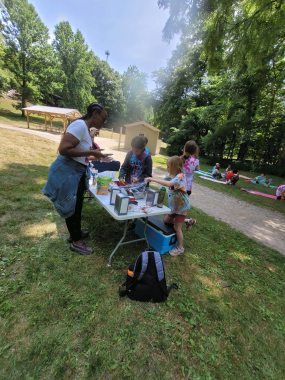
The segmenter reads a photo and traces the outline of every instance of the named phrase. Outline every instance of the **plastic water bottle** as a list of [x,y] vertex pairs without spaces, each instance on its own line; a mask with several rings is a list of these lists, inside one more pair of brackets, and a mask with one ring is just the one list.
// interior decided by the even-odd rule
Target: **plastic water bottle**
[[165,187],[162,187],[160,190],[158,198],[157,207],[161,208],[163,207],[166,191]]

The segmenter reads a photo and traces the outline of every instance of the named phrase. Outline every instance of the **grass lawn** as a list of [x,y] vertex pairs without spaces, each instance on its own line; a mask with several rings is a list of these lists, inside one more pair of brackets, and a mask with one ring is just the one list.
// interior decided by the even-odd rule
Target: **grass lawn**
[[[203,186],[216,190],[247,202],[256,206],[263,207],[276,211],[280,212],[285,214],[285,202],[281,202],[276,200],[256,195],[250,194],[244,191],[239,190],[242,188],[253,190],[267,194],[276,195],[276,188],[268,188],[262,185],[255,185],[251,183],[245,182],[245,180],[241,178],[237,183],[235,187],[222,185],[218,183],[213,182],[202,179],[199,174],[194,173],[194,187],[196,182],[197,183]],[[153,162],[155,166],[159,169],[166,171],[166,165],[167,157],[153,157]],[[272,185],[278,186],[285,182],[285,178],[271,175],[268,175],[267,178],[272,178]],[[261,173],[248,172],[244,171],[239,171],[239,174],[252,178],[253,178],[261,174]],[[208,172],[210,166],[205,164],[200,163],[200,169],[204,171]],[[225,168],[221,168],[221,173],[225,172]]]
[[[190,233],[185,234],[184,245],[186,254],[182,257],[173,258],[165,254],[167,283],[178,282],[179,290],[173,290],[167,302],[162,304],[136,303],[118,296],[118,286],[124,282],[127,268],[145,248],[144,243],[126,245],[116,253],[113,267],[107,267],[108,256],[122,235],[122,225],[116,222],[97,204],[83,204],[83,228],[92,232],[88,243],[96,250],[93,255],[85,257],[71,252],[66,241],[68,236],[64,222],[55,211],[52,203],[41,194],[48,174],[49,166],[56,156],[57,144],[39,137],[9,130],[1,130],[0,151],[0,240],[0,379],[7,379],[137,379],[215,379],[228,380],[285,379],[284,351],[285,315],[285,257],[270,248],[263,246],[198,210],[191,208],[191,216],[197,218],[197,223]],[[21,144],[14,145],[20,138]]]

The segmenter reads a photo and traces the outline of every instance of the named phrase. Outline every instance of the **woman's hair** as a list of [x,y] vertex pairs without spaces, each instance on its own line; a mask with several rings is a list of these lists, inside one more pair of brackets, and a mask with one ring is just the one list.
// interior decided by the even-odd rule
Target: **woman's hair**
[[193,155],[198,156],[198,146],[194,140],[190,140],[185,144],[184,149],[183,156],[181,157],[182,161],[183,165],[184,164],[186,159]]
[[173,156],[167,160],[167,163],[169,167],[169,174],[172,175],[176,176],[178,174],[183,173],[183,162],[181,158],[182,157],[177,156]]
[[144,149],[145,147],[145,143],[143,139],[141,137],[137,136],[133,138],[131,142],[131,146],[136,149]]
[[104,109],[104,108],[100,103],[94,102],[95,103],[91,103],[87,108],[87,113],[85,115],[78,119],[76,120],[84,120],[89,119],[92,115],[94,111],[97,111],[99,115]]

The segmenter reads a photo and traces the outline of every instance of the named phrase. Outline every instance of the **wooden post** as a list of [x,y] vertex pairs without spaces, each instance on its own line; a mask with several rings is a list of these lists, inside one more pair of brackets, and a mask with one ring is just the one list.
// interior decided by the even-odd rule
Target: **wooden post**
[[118,149],[120,149],[121,136],[122,132],[122,127],[120,127],[120,132],[118,145]]
[[50,118],[50,131],[52,131],[52,118]]
[[112,127],[112,132],[111,139],[113,139],[113,129]]
[[27,119],[28,129],[29,127],[29,112],[27,112]]
[[45,113],[45,129],[47,132],[47,121],[46,117],[47,117]]

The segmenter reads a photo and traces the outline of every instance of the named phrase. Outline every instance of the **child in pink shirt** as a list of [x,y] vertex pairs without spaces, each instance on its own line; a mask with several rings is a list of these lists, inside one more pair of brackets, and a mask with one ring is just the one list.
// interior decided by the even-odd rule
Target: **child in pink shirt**
[[[190,140],[185,144],[184,149],[183,156],[181,156],[181,157],[183,164],[184,174],[186,178],[187,188],[187,194],[189,197],[192,191],[192,185],[194,177],[194,172],[200,170],[199,164],[199,160],[196,158],[198,155],[198,147],[195,141],[194,140]],[[186,230],[189,230],[196,223],[196,219],[187,219],[185,220],[186,224]]]
[[195,157],[198,156],[198,147],[195,141],[194,140],[190,140],[185,144],[184,149],[183,156],[181,156],[181,158],[183,163],[184,173],[186,178],[187,184],[187,192],[188,196],[190,196],[192,189],[192,185],[194,177],[194,172],[200,170],[199,164],[199,160]]

